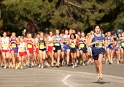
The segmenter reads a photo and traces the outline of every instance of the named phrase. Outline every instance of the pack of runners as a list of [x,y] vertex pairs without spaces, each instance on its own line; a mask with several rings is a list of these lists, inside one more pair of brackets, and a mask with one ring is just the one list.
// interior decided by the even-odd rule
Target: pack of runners
[[[34,38],[31,37],[33,36],[29,33],[25,36],[27,37],[21,36],[16,37],[16,33],[13,32],[10,37],[7,37],[7,35],[5,31],[0,39],[0,51],[0,63],[3,68],[16,68],[14,69],[22,68],[20,69],[36,66],[40,68],[44,68],[45,65],[53,67],[66,66],[72,66],[72,68],[77,67],[75,66],[80,65],[84,66],[89,63],[97,65],[97,62],[102,63],[107,63],[112,64],[113,62],[114,56],[117,60],[117,64],[122,63],[123,63],[124,59],[124,32],[118,34],[118,36],[116,38],[112,35],[110,31],[105,34],[103,34],[100,28],[101,27],[97,25],[94,27],[94,31],[90,31],[92,32],[86,34],[83,32],[76,32],[76,31],[72,29],[68,30],[65,30],[60,33],[61,32],[57,29],[56,28],[55,33],[51,31],[50,30],[49,34],[46,34],[42,32],[37,33],[36,37]],[[99,72],[97,71],[99,74],[102,74],[102,72]],[[101,57],[101,59],[97,59],[100,57]]]

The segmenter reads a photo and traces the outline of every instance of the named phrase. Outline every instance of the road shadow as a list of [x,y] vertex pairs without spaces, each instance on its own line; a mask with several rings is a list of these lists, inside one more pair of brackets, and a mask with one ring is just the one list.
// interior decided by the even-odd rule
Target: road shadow
[[99,82],[91,82],[94,83],[101,84],[101,85],[105,84],[109,84],[110,82],[101,81]]

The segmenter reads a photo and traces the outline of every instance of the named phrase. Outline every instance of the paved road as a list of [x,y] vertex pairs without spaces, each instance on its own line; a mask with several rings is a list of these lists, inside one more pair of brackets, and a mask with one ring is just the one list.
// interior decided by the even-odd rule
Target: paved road
[[76,68],[66,67],[64,66],[59,68],[53,67],[55,68],[48,67],[41,69],[36,67],[24,69],[23,70],[17,69],[19,70],[11,69],[6,69],[0,68],[0,87],[124,87],[124,65],[120,64],[119,65],[115,64],[111,65],[104,64],[103,69],[104,67],[103,76],[104,80],[102,82],[98,83],[96,81],[95,69],[93,65],[83,66],[79,66]]

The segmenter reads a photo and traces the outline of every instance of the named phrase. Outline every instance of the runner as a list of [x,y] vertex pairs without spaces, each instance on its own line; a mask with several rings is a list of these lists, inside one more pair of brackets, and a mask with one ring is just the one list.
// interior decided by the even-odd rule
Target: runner
[[120,58],[120,51],[119,47],[120,49],[119,45],[118,38],[114,38],[113,47],[113,49],[115,52],[117,60],[117,64],[119,64]]
[[54,59],[53,54],[54,56],[53,45],[54,40],[53,31],[52,33],[50,30],[49,35],[47,39],[48,51],[48,53],[51,59],[51,65],[53,68],[54,64]]
[[63,46],[63,50],[61,50],[65,53],[63,54],[67,54],[63,57],[66,57],[66,65],[68,66],[69,65],[70,55],[70,48],[68,42],[69,42],[69,38],[70,38],[68,30],[65,30],[65,33],[63,37],[62,38]]
[[[9,54],[10,50],[9,37],[7,37],[7,33],[5,32],[3,32],[3,37],[1,39],[1,46],[2,50],[1,50],[4,64],[4,68],[7,68],[7,63],[10,69],[10,59]],[[8,63],[7,61],[8,59]]]
[[24,60],[26,53],[26,43],[24,41],[24,37],[22,37],[24,36],[20,37],[19,42],[20,42],[18,46],[18,50],[19,58],[20,65],[21,67],[19,68],[23,69],[24,65]]
[[27,34],[26,43],[26,50],[28,57],[28,64],[30,65],[28,65],[31,69],[33,61],[32,60],[34,49],[34,41],[31,34],[29,33]]
[[[3,64],[3,60],[1,50],[1,42],[0,45],[0,66],[4,65]],[[0,37],[0,43],[1,41],[1,35]]]
[[72,68],[75,68],[76,63],[75,65],[76,62],[75,60],[76,58],[76,38],[75,34],[72,33],[70,36],[69,44],[70,46],[70,50],[72,63]]
[[[94,61],[92,57],[92,51],[91,46],[87,46],[86,44],[87,49],[87,53],[86,54],[88,58],[88,62],[87,63],[95,64],[94,63]],[[93,35],[95,33],[91,31],[90,33],[87,33],[86,38],[87,43],[86,41],[87,44],[89,40],[89,36]]]
[[117,64],[121,63],[121,33],[118,33],[117,37],[118,47],[118,53],[119,51],[118,55]]
[[100,80],[102,80],[102,59],[105,52],[105,49],[103,47],[103,43],[104,43],[103,39],[104,37],[102,33],[101,35],[101,29],[99,25],[95,25],[94,30],[94,34],[89,37],[89,41],[88,46],[92,46],[92,52],[94,60],[96,70],[97,78],[98,82]]
[[107,37],[105,38],[106,50],[107,55],[109,63],[110,64],[114,63],[113,62],[113,57],[114,53],[113,46],[113,40],[114,42],[112,35],[111,37],[111,32],[107,32]]
[[14,32],[13,31],[10,39],[11,52],[12,60],[12,64],[13,64],[12,68],[15,68],[16,67],[15,64],[18,63],[17,55],[18,51],[18,47],[17,46],[19,43],[18,38],[16,38],[16,33]]
[[124,63],[124,32],[122,32],[122,35],[120,43],[121,47],[121,62]]
[[35,48],[34,57],[35,61],[35,65],[37,65],[38,64],[39,66],[39,60],[40,62],[39,57],[39,51],[38,42],[40,35],[39,37],[39,33],[37,33],[36,38],[34,40]]
[[84,67],[87,61],[87,54],[86,56],[87,51],[86,44],[86,39],[84,31],[83,33],[82,31],[79,43],[79,48],[82,60],[82,64]]
[[60,62],[61,50],[61,43],[60,42],[62,41],[62,37],[58,34],[60,33],[58,29],[56,31],[56,35],[54,37],[54,55],[56,59],[57,57],[56,67],[58,68],[60,66]]
[[38,43],[39,41],[39,53],[40,59],[39,68],[44,68],[44,64],[46,55],[46,42],[45,44],[46,40],[44,37],[44,33],[42,32],[40,32],[40,35]]

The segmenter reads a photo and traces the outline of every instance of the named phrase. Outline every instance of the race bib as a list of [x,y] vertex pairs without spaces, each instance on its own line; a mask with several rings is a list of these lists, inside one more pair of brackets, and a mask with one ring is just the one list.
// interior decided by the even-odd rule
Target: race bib
[[79,46],[81,48],[83,48],[85,46],[82,42]]
[[68,41],[65,43],[68,44]]
[[44,49],[44,43],[40,43],[40,49]]
[[98,42],[100,43],[95,44],[95,47],[100,48],[103,46],[103,42]]
[[24,48],[20,48],[19,51],[20,52],[24,52]]
[[55,46],[60,46],[60,43],[55,43]]
[[109,40],[107,40],[107,44],[109,45],[111,41]]
[[50,43],[49,46],[53,46],[53,43]]
[[124,47],[124,42],[123,43],[122,41],[121,46]]
[[30,44],[28,44],[28,48],[32,48],[32,45]]
[[75,48],[75,44],[73,42],[70,47],[73,48]]
[[12,48],[15,48],[16,46],[16,44],[12,44]]
[[8,44],[3,44],[3,48],[8,48]]

